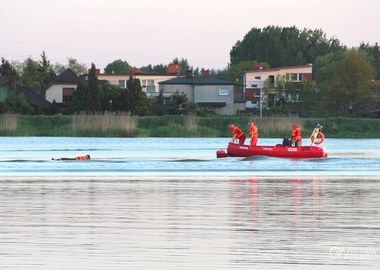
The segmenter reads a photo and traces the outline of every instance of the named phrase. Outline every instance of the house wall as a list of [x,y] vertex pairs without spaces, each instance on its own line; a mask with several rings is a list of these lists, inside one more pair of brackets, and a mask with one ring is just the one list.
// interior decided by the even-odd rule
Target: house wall
[[[169,96],[177,92],[183,93],[187,96],[189,101],[195,103],[201,102],[210,103],[225,102],[226,106],[222,107],[217,107],[213,108],[213,111],[218,114],[231,115],[235,113],[234,104],[234,89],[233,85],[181,85],[161,85],[161,89],[164,96]],[[224,94],[220,94],[219,89],[226,89],[221,91]],[[224,95],[226,92],[228,89],[228,95]]]
[[4,102],[7,98],[9,94],[9,88],[5,86],[0,85],[0,102]]
[[196,85],[194,91],[194,103],[203,102],[225,102],[226,106],[218,108],[215,108],[215,113],[227,115],[231,115],[234,114],[234,87],[231,85]]
[[63,103],[63,88],[75,88],[76,90],[77,85],[69,84],[57,84],[53,85],[46,90],[45,97],[47,101],[52,102],[55,100],[56,103]]
[[260,82],[265,81],[271,76],[275,77],[274,78],[274,82],[276,85],[276,78],[281,75],[290,74],[303,74],[305,80],[311,80],[312,76],[312,66],[308,65],[307,66],[303,66],[287,67],[272,69],[254,70],[246,71],[245,74],[246,84],[246,88],[260,88]]
[[[246,101],[246,108],[254,108],[259,106],[260,98],[260,89],[264,87],[264,82],[268,80],[273,82],[275,87],[277,83],[277,77],[286,75],[291,74],[297,74],[296,79],[290,81],[297,82],[306,80],[308,81],[312,80],[312,65],[307,65],[305,66],[296,66],[277,68],[273,69],[251,70],[245,72],[245,77],[243,78],[245,81],[245,86],[244,90]],[[276,91],[272,89],[266,89],[266,94],[270,93],[276,95]],[[265,95],[263,92],[263,100],[265,99]]]
[[169,96],[175,94],[176,92],[183,93],[185,94],[190,102],[194,102],[194,87],[191,85],[162,85],[161,88],[162,92],[164,96]]

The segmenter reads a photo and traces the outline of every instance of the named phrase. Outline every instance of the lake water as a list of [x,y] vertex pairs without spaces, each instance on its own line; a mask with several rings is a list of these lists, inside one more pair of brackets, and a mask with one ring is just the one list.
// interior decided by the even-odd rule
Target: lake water
[[[0,269],[310,269],[380,269],[380,140],[326,139],[323,146],[329,154],[329,158],[296,160],[262,157],[216,159],[216,151],[226,148],[229,138],[88,138],[0,137]],[[52,158],[70,157],[91,154],[91,161],[53,161]],[[272,145],[280,143],[283,139],[259,139],[259,144]]]

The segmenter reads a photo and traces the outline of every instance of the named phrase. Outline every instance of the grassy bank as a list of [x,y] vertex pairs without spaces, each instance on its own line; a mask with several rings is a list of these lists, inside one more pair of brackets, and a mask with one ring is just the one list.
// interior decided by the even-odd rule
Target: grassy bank
[[258,125],[260,137],[273,138],[289,137],[292,124],[297,121],[303,129],[303,136],[307,137],[318,120],[324,127],[324,132],[327,138],[380,138],[380,119],[340,118],[307,119],[293,118],[267,117],[261,118],[245,116],[221,116],[209,117],[175,116],[133,117],[126,114],[116,114],[107,113],[99,115],[87,115],[83,114],[68,116],[37,116],[5,114],[0,116],[0,136],[39,136],[106,137],[231,137],[228,125],[232,122],[248,132],[248,123],[251,119]]

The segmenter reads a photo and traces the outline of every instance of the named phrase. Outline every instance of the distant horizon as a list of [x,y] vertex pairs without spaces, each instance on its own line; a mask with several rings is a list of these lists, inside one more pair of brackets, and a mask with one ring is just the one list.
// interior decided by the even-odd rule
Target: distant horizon
[[89,68],[92,62],[101,70],[114,61],[120,59],[137,68],[149,65],[167,65],[175,58],[186,59],[192,68],[201,68],[213,70],[221,70],[227,68],[230,61],[230,51],[237,41],[241,41],[252,28],[264,28],[268,26],[290,27],[294,26],[300,29],[321,29],[328,39],[335,38],[349,48],[358,47],[363,42],[372,45],[379,41],[378,33],[380,2],[369,0],[338,0],[334,1],[322,0],[310,0],[306,3],[299,0],[274,0],[263,2],[248,0],[241,0],[233,2],[226,0],[219,0],[217,5],[212,1],[203,1],[199,0],[187,1],[162,0],[158,2],[143,0],[134,2],[117,0],[68,0],[63,3],[57,0],[43,1],[14,0],[6,4],[0,21],[4,27],[0,41],[0,56],[7,60],[21,62],[30,57],[35,60],[39,60],[43,51],[52,65],[57,63],[67,65],[67,59],[72,57]]

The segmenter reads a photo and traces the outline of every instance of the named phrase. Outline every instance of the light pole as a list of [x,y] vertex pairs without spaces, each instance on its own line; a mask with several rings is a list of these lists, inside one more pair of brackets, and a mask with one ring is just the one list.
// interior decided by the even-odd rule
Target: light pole
[[260,72],[260,118],[262,118],[262,106],[263,108],[262,104],[263,98],[262,100],[263,84],[262,78],[261,76],[262,76],[261,72],[263,68],[261,65],[259,68]]

